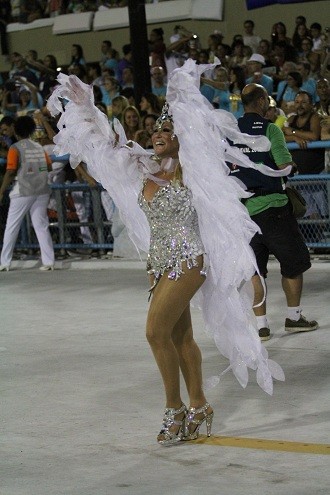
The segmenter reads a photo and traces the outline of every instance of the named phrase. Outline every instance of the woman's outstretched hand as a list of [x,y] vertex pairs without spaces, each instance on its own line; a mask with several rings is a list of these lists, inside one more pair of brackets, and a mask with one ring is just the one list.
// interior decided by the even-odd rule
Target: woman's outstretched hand
[[76,75],[70,75],[70,76],[60,73],[57,79],[60,85],[55,88],[48,100],[47,106],[52,115],[56,115],[63,112],[65,106],[68,102],[72,102],[80,107],[90,105],[92,105],[94,100],[92,87],[82,82]]
[[90,101],[91,93],[91,88],[86,84],[80,81],[78,77],[74,75],[70,75],[66,84],[66,88],[67,98],[75,103],[79,105],[85,105],[87,101]]

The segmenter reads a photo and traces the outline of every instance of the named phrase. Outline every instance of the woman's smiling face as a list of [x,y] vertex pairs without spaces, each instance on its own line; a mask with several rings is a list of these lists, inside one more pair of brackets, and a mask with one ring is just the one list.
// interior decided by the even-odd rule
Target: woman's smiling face
[[135,111],[129,109],[125,114],[125,122],[128,127],[133,128],[137,126],[139,121],[138,116]]
[[169,121],[165,121],[160,125],[156,125],[154,132],[152,136],[152,141],[154,150],[157,156],[161,158],[178,158],[179,143],[174,131],[172,123]]

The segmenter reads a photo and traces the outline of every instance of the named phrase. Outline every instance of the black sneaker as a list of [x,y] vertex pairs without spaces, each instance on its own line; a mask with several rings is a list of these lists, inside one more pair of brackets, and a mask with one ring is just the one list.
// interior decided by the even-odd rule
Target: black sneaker
[[301,315],[299,320],[297,321],[286,318],[285,323],[285,331],[294,333],[297,332],[306,332],[315,330],[318,328],[318,324],[315,320],[309,321],[302,315]]
[[270,329],[266,327],[263,327],[258,330],[259,334],[259,337],[261,341],[265,341],[270,340],[271,336],[270,335]]

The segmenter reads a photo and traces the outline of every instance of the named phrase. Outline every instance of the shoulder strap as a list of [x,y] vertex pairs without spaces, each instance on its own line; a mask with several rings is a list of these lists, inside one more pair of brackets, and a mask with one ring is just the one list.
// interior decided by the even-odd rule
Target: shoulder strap
[[286,83],[283,88],[282,92],[279,97],[277,101],[277,104],[279,108],[282,102],[283,98],[283,97],[288,85],[288,83]]

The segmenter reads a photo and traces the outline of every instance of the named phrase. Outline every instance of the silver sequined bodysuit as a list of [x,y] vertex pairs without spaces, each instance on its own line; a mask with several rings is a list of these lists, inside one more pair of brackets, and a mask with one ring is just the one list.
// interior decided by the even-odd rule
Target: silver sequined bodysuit
[[[168,270],[168,278],[176,280],[184,273],[182,269],[182,262],[186,262],[189,269],[198,266],[197,257],[204,254],[204,250],[199,231],[197,215],[193,205],[191,192],[177,180],[173,180],[167,185],[157,190],[153,198],[149,203],[143,196],[143,190],[139,196],[139,205],[144,212],[150,225],[150,247],[148,257],[147,269],[149,274],[155,274],[156,281]],[[206,275],[205,266],[201,267],[201,274]]]

